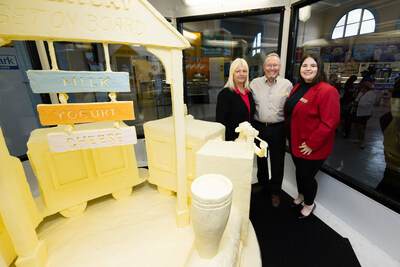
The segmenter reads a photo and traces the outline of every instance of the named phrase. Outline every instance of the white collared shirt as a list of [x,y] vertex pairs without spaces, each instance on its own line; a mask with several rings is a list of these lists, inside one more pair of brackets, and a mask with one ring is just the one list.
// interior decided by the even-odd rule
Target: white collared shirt
[[273,85],[271,87],[265,76],[261,76],[263,77],[256,78],[251,81],[250,86],[255,103],[256,112],[254,117],[257,121],[265,123],[275,123],[284,121],[283,108],[286,100],[293,88],[292,84],[289,80],[282,78],[278,76],[275,80]]

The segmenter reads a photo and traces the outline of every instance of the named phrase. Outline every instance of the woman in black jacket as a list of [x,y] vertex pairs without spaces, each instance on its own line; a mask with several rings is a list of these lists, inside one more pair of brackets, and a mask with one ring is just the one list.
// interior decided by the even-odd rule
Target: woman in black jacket
[[225,141],[233,141],[238,137],[238,133],[235,132],[235,128],[242,122],[247,121],[252,123],[255,110],[255,104],[249,86],[248,64],[243,58],[237,58],[232,63],[230,67],[230,71],[228,80],[225,86],[218,95],[216,111],[216,121],[222,123],[225,127]]

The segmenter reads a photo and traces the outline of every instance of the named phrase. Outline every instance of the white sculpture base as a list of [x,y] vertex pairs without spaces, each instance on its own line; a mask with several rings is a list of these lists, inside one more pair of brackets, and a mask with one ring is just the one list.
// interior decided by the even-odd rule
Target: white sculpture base
[[[131,197],[118,201],[110,195],[88,202],[88,207],[82,216],[71,219],[67,219],[58,214],[47,217],[37,228],[39,239],[45,241],[48,251],[49,260],[46,267],[81,266],[172,266],[184,266],[194,243],[194,235],[192,227],[177,228],[175,214],[176,202],[176,196],[167,197],[160,194],[155,186],[145,183],[135,187]],[[261,267],[261,258],[257,240],[253,228],[250,227],[249,243],[242,249],[240,266],[247,267]],[[229,236],[223,235],[220,250],[224,247],[229,248]],[[228,254],[235,253],[227,250]]]

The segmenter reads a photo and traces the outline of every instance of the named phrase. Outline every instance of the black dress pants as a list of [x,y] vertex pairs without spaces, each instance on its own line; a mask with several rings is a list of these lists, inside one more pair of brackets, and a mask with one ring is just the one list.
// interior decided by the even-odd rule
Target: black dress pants
[[312,160],[295,157],[292,153],[292,158],[297,171],[295,171],[296,177],[296,181],[298,189],[298,193],[304,195],[304,203],[307,205],[312,205],[316,196],[317,190],[318,185],[316,179],[315,181],[315,176],[322,165],[326,159],[316,160]]
[[258,137],[262,139],[268,143],[270,153],[271,177],[269,177],[268,166],[268,159],[265,157],[261,158],[257,156],[257,162],[258,168],[257,173],[258,183],[261,185],[267,186],[271,192],[271,194],[278,195],[281,189],[282,182],[283,178],[284,168],[284,164],[286,147],[286,143],[285,126],[284,122],[275,123],[270,125],[256,121],[254,121],[253,124],[255,129],[259,131]]

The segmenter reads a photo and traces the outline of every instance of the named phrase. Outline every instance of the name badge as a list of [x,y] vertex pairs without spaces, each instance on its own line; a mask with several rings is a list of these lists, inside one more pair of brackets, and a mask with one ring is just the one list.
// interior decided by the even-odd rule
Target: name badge
[[299,100],[303,102],[303,103],[307,103],[308,101],[309,100],[303,98],[303,97]]
[[279,92],[279,94],[282,94],[287,96],[288,94],[288,92]]

